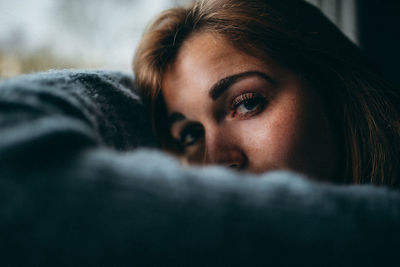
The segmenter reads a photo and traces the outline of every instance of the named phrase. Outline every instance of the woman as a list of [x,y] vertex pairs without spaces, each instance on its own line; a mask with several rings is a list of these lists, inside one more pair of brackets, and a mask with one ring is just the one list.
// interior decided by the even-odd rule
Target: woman
[[162,13],[147,30],[137,50],[134,61],[134,70],[137,84],[147,102],[151,105],[155,131],[163,147],[175,153],[190,163],[207,164],[218,164],[255,172],[262,172],[273,169],[288,169],[304,173],[317,179],[343,183],[361,184],[368,183],[399,187],[398,165],[400,126],[399,114],[400,101],[398,92],[376,74],[363,57],[359,49],[352,43],[314,7],[300,0],[212,0],[194,2],[190,7],[170,9]]

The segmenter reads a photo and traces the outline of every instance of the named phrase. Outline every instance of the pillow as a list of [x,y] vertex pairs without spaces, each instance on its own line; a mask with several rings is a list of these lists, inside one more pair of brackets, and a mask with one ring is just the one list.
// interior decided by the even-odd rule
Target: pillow
[[272,172],[260,175],[238,172],[220,167],[183,167],[172,157],[155,149],[156,142],[151,134],[148,117],[128,76],[104,71],[57,71],[24,76],[4,82],[0,86],[0,237],[1,250],[0,265],[5,266],[56,265],[129,266],[342,266],[388,266],[397,264],[397,255],[400,244],[400,192],[371,186],[342,186],[312,181],[301,175],[288,172]]

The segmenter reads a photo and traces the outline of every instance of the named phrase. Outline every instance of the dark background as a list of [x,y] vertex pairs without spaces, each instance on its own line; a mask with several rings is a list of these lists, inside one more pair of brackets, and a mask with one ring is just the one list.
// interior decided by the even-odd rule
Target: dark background
[[400,17],[400,1],[396,0],[358,0],[358,28],[360,46],[373,63],[375,63],[379,70],[391,81],[398,87],[400,86],[400,31],[399,29],[400,25],[399,21]]

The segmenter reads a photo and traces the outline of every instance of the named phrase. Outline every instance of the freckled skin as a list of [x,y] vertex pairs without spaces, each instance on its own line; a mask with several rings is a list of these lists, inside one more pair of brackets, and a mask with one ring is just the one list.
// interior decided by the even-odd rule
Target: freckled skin
[[[340,168],[338,159],[340,155],[338,140],[327,117],[321,101],[315,92],[295,74],[272,61],[264,62],[237,50],[221,37],[210,33],[198,33],[186,40],[179,51],[176,59],[168,68],[163,78],[162,93],[169,113],[181,113],[186,119],[171,125],[172,136],[178,136],[185,122],[195,122],[204,128],[204,138],[188,148],[182,157],[193,163],[219,164],[238,167],[257,173],[273,169],[287,169],[301,172],[320,179],[331,179]],[[251,90],[253,86],[268,99],[265,109],[254,115],[245,118],[227,117],[217,120],[215,111],[231,103],[225,103],[231,95],[239,94],[242,87]],[[217,82],[225,77],[247,71],[258,71],[268,74],[275,82],[271,84],[257,77],[249,77],[237,82],[215,102],[209,95],[209,90]]]

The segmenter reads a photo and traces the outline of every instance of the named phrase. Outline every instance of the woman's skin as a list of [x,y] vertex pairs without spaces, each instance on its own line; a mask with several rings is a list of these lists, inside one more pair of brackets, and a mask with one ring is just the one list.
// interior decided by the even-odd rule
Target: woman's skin
[[284,169],[297,171],[322,179],[330,179],[341,170],[339,143],[321,101],[315,92],[299,77],[271,60],[263,61],[237,50],[222,37],[211,33],[196,33],[189,37],[179,50],[176,58],[164,74],[162,84],[162,92],[168,112],[172,137],[183,147],[182,157],[191,163],[206,164],[217,164],[258,173],[274,169]]

